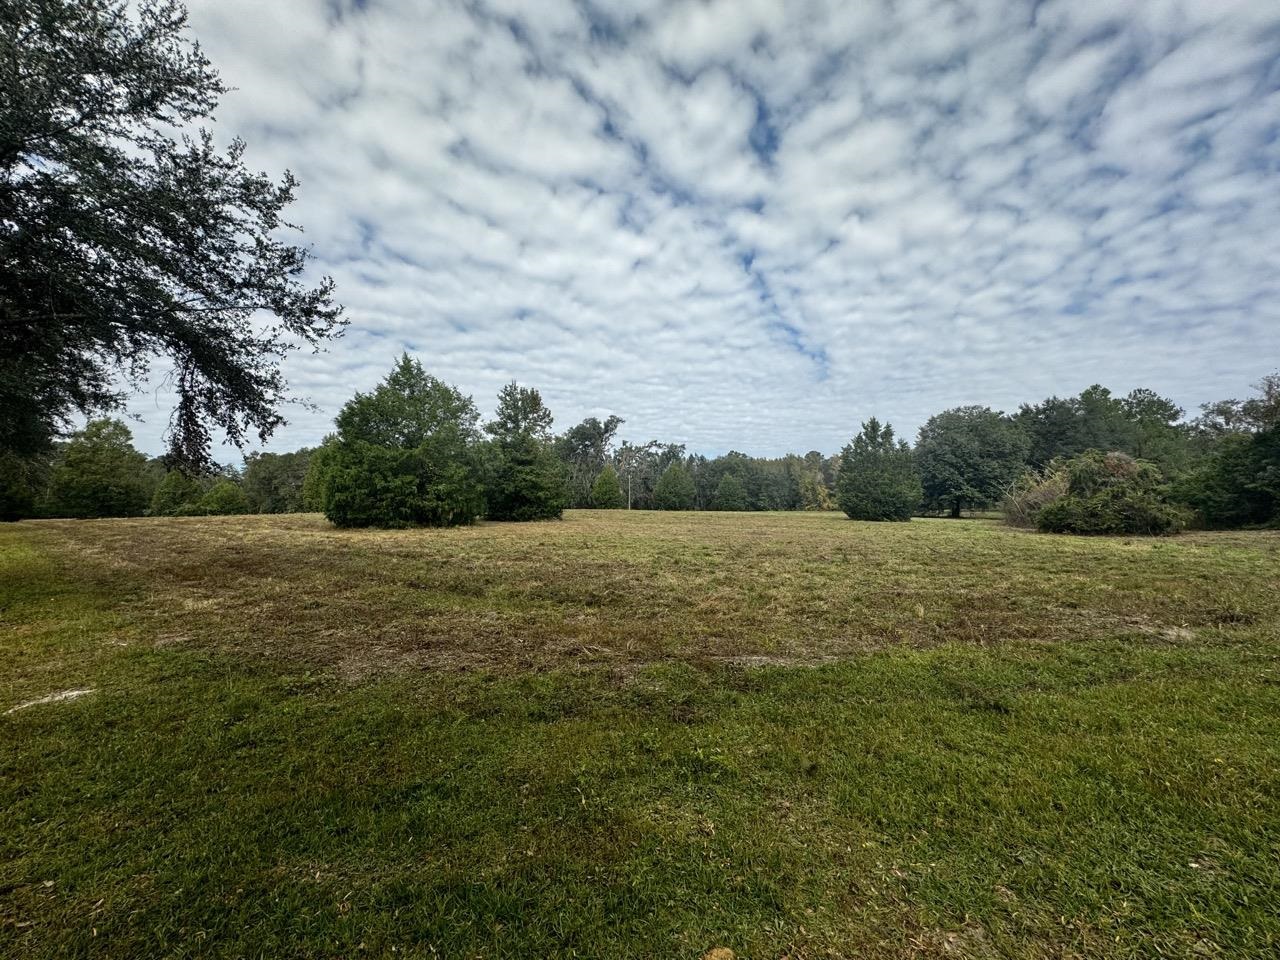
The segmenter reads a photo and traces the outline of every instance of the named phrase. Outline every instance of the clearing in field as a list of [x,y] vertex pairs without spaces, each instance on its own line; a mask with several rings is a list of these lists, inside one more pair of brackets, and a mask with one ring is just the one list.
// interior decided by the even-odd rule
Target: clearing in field
[[1029,957],[1270,956],[1280,942],[1274,903],[1280,883],[1280,534],[1206,534],[1154,541],[1037,536],[981,521],[857,524],[831,514],[694,514],[571,512],[560,522],[437,530],[344,532],[310,516],[23,523],[0,529],[0,711],[4,745],[0,834],[0,953],[10,957],[269,956],[694,957],[723,946],[743,957]]

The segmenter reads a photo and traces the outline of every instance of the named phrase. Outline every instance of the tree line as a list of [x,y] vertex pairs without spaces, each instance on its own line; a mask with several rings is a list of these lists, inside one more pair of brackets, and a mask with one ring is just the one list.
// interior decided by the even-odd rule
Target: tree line
[[734,451],[712,459],[658,439],[642,444],[616,440],[622,419],[590,417],[558,434],[538,390],[510,383],[501,390],[493,419],[483,424],[474,400],[431,374],[406,354],[371,392],[356,394],[335,417],[335,431],[316,449],[248,455],[241,469],[190,470],[184,463],[145,456],[133,448],[128,428],[118,420],[95,420],[42,458],[0,454],[0,512],[7,520],[28,517],[164,516],[322,511],[339,526],[445,526],[490,520],[535,520],[559,517],[565,508],[748,511],[841,509],[854,519],[888,520],[1002,509],[1008,522],[1052,531],[1162,533],[1188,526],[1231,527],[1277,523],[1280,500],[1280,373],[1264,379],[1255,398],[1207,403],[1193,420],[1171,401],[1143,388],[1121,397],[1096,384],[1075,397],[1052,397],[1008,413],[981,406],[961,406],[931,416],[910,444],[889,425],[871,417],[837,456],[818,451],[763,459]]

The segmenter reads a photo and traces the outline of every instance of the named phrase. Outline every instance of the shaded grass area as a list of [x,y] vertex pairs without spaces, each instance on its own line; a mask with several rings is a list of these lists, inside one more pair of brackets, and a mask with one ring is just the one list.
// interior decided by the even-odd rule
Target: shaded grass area
[[[92,696],[0,716],[0,954],[17,957],[142,956],[695,957],[720,944],[746,957],[1269,957],[1280,943],[1280,646],[1274,608],[1280,561],[1276,538],[1261,533],[1131,543],[1036,537],[976,523],[874,527],[808,517],[577,516],[562,524],[484,527],[462,534],[337,535],[307,518],[20,525],[0,530],[0,708],[68,687],[94,688]],[[612,617],[610,654],[583,652],[556,639],[598,592]],[[485,639],[452,638],[466,656],[416,660],[414,648],[489,612],[503,626]],[[504,648],[494,638],[531,645],[519,668],[493,664]],[[728,568],[740,573],[711,608],[696,598]],[[684,602],[684,617],[649,604],[665,592]],[[474,593],[450,564],[487,572]],[[368,644],[357,671],[338,649]],[[946,636],[943,624],[989,626]],[[999,626],[1022,610],[1019,630]]]

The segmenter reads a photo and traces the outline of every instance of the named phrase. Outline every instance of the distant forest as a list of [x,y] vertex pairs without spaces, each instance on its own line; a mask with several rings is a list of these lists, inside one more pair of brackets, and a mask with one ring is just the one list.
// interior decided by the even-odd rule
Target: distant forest
[[[449,525],[481,518],[523,520],[557,517],[563,508],[766,511],[838,509],[861,519],[906,519],[912,515],[949,515],[1001,508],[1035,527],[1040,504],[1064,497],[1073,476],[1090,497],[1110,496],[1110,509],[1133,512],[1132,500],[1117,501],[1116,478],[1141,484],[1147,501],[1177,508],[1180,520],[1159,520],[1149,533],[1185,526],[1229,527],[1275,523],[1280,502],[1280,374],[1265,378],[1252,398],[1207,403],[1193,419],[1169,399],[1142,388],[1120,397],[1098,384],[1073,397],[1051,397],[1007,413],[980,406],[953,407],[928,419],[911,445],[873,418],[839,454],[815,451],[765,459],[734,451],[713,459],[660,439],[641,444],[616,441],[622,419],[590,417],[557,434],[538,391],[512,384],[503,389],[495,419],[482,425],[473,400],[428,374],[406,355],[376,390],[353,397],[336,419],[337,430],[318,449],[249,454],[243,466],[193,472],[135,450],[127,427],[120,420],[95,420],[41,457],[0,457],[0,511],[7,520],[36,517],[166,516],[323,511],[337,524],[355,526]],[[1111,530],[1063,520],[1063,529],[1105,533]]]

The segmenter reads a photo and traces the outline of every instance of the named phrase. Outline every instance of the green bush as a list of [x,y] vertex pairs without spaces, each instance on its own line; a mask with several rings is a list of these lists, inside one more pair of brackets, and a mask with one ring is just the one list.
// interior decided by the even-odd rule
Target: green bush
[[1042,532],[1089,534],[1129,534],[1158,535],[1174,533],[1184,528],[1188,519],[1186,511],[1165,499],[1163,478],[1156,465],[1114,452],[1089,451],[1061,463],[1056,470],[1066,477],[1066,493],[1040,507],[1035,523]]
[[157,487],[152,497],[148,513],[152,516],[181,516],[201,513],[198,504],[204,492],[199,482],[178,470],[170,470],[165,475]]

